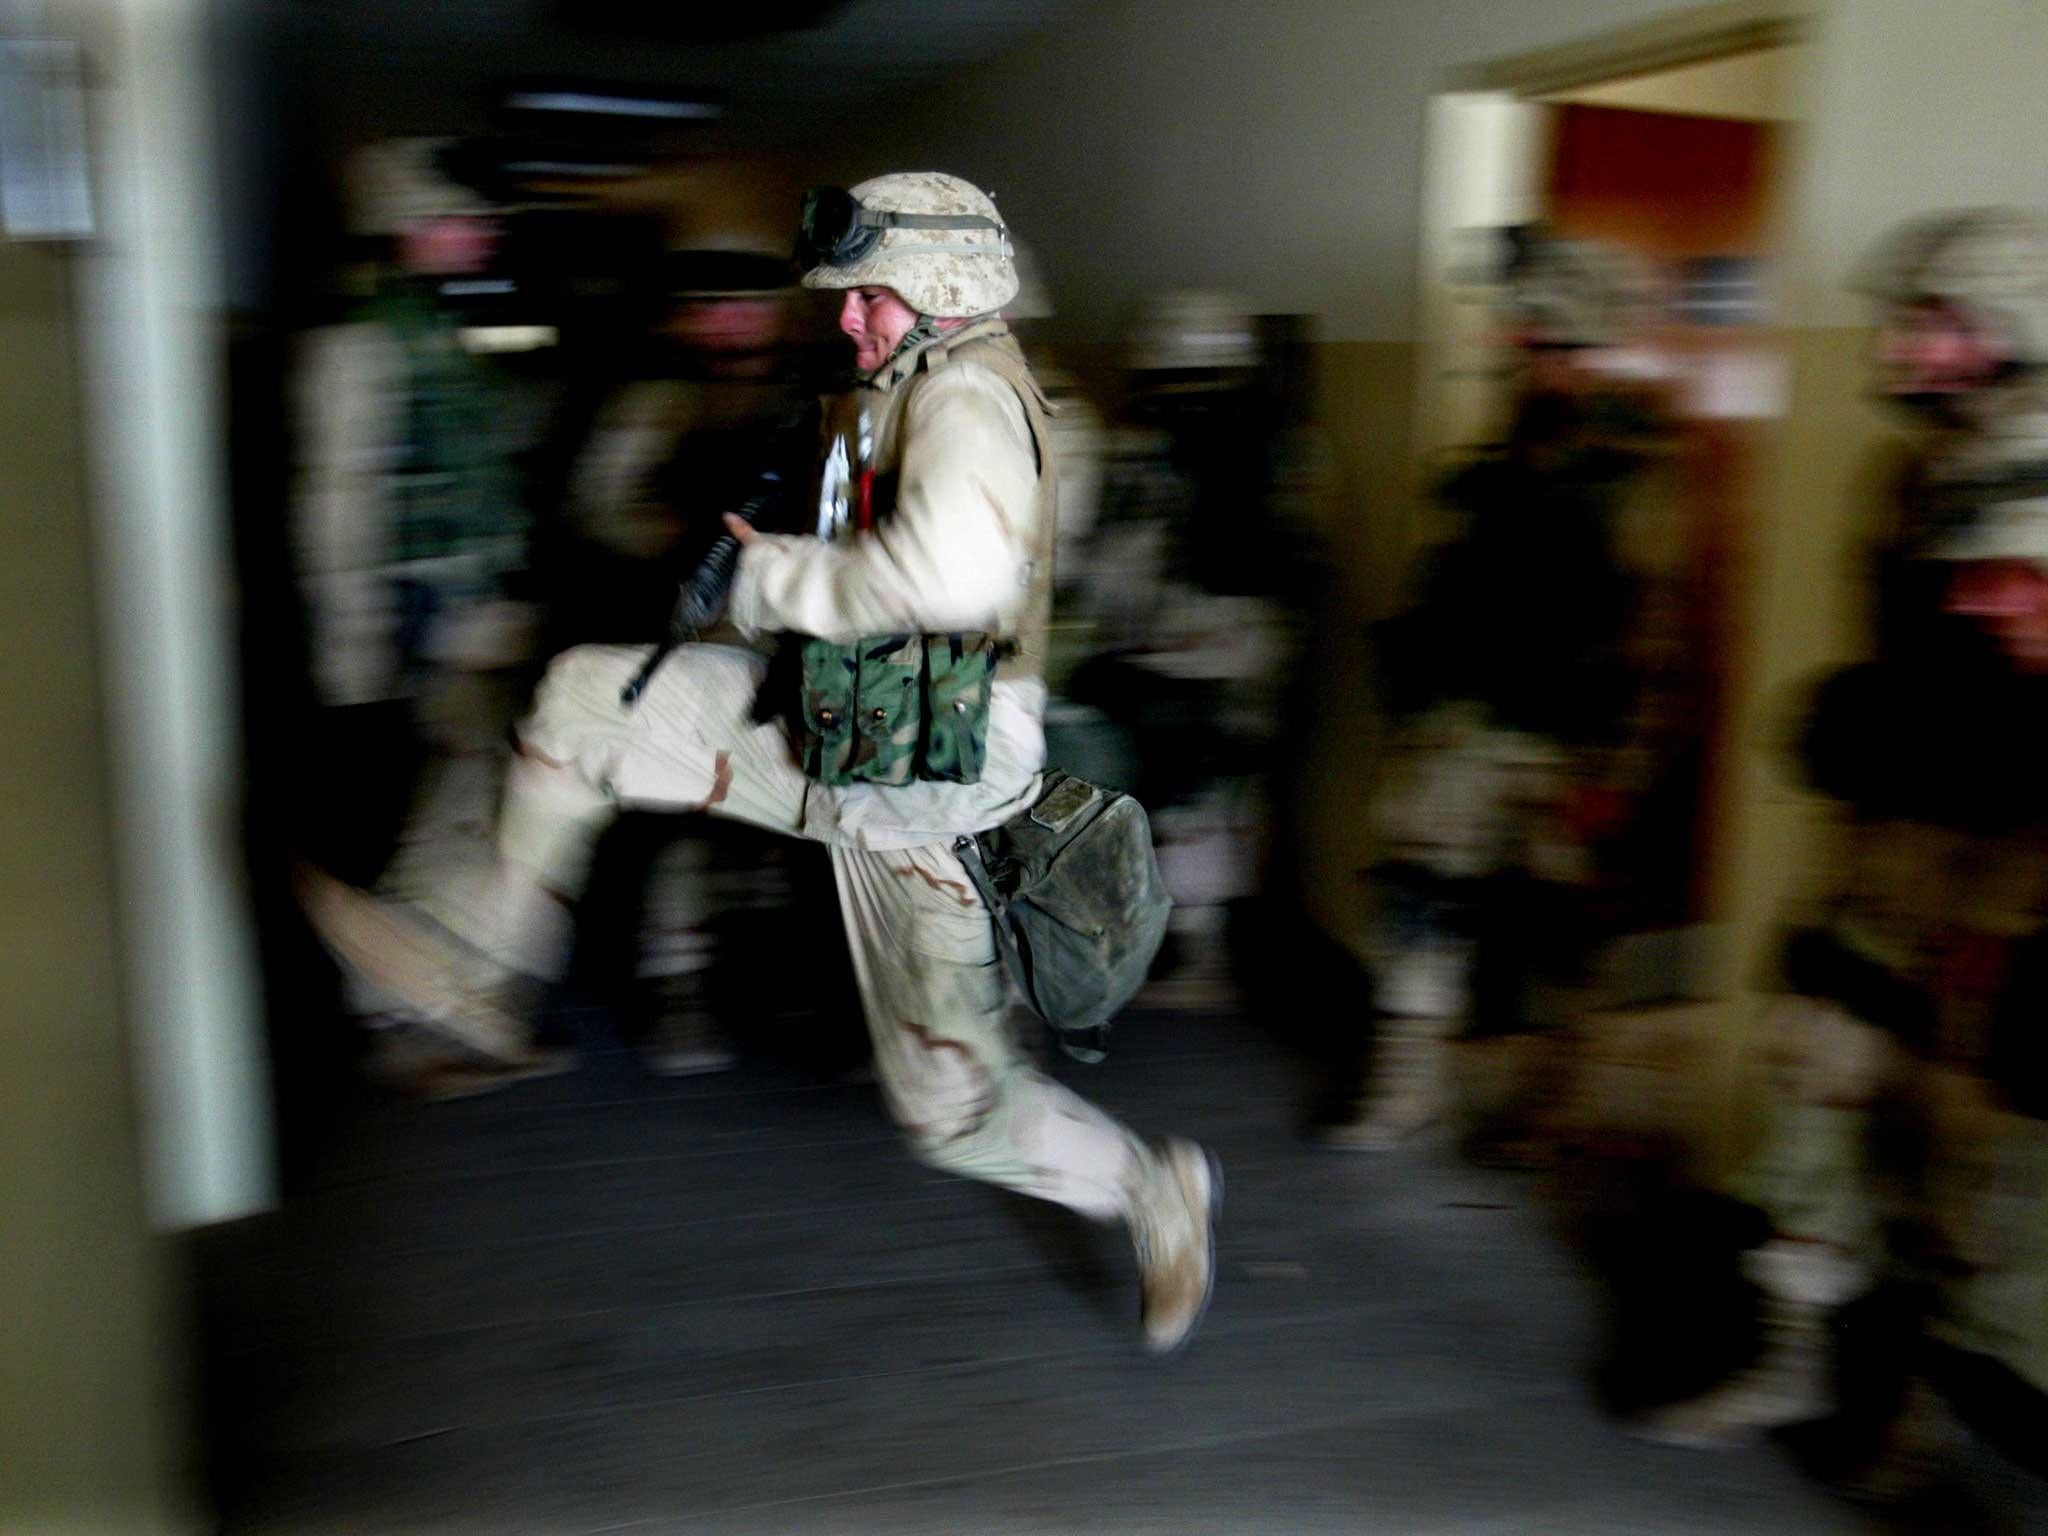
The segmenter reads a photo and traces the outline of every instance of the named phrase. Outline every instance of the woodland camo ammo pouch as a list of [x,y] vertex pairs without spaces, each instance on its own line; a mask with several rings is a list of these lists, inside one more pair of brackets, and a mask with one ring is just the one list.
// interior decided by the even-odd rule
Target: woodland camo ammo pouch
[[995,668],[1005,646],[984,633],[866,637],[850,645],[809,638],[800,641],[801,692],[793,725],[802,772],[824,786],[871,784],[899,786],[918,781],[976,784],[982,773]]

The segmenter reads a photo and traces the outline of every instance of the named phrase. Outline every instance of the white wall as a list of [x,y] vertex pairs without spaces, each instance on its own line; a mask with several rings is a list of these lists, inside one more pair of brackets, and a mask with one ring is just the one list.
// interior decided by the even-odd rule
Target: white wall
[[1686,8],[1669,0],[1278,0],[1110,0],[925,100],[890,104],[888,115],[849,136],[847,174],[869,173],[911,156],[989,184],[1024,239],[1041,249],[1062,309],[1061,330],[1114,328],[1139,295],[1165,285],[1208,284],[1239,290],[1259,309],[1320,314],[1324,340],[1413,340],[1425,106],[1453,68],[1564,42]]
[[1856,266],[1895,223],[1931,209],[1998,202],[2048,208],[2048,2],[2029,0],[1841,0],[1827,13],[1812,83],[1812,142],[1797,195],[1802,235],[1795,313],[1807,323],[1858,324],[1867,318],[1864,305],[1845,289]]
[[[1416,263],[1425,104],[1451,71],[1697,8],[1670,0],[1332,0],[1110,0],[921,100],[890,102],[845,136],[839,171],[855,176],[916,158],[991,184],[1024,238],[1041,249],[1063,307],[1061,330],[1114,327],[1139,294],[1166,283],[1232,286],[1261,308],[1321,314],[1325,340],[1413,340],[1417,332]],[[1797,191],[1802,320],[1853,324],[1863,311],[1842,289],[1859,256],[1894,222],[1926,208],[1992,200],[2048,205],[2048,10],[2045,0],[1814,0],[1818,26],[1807,115],[1813,131]]]
[[1475,290],[1470,269],[1479,255],[1472,242],[1473,231],[1529,222],[1541,215],[1550,108],[1503,91],[1443,93],[1430,99],[1422,196],[1421,289],[1417,322],[1424,356],[1419,372],[1424,394],[1414,433],[1418,460],[1427,461],[1441,451],[1486,440],[1499,426],[1507,379],[1494,363],[1496,322],[1485,288]]

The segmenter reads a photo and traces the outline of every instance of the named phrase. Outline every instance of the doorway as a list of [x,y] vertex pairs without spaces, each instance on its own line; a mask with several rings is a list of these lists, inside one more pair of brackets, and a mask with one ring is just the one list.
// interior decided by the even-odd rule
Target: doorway
[[1782,190],[1792,181],[1809,47],[1797,12],[1765,5],[1718,6],[1567,47],[1466,68],[1431,103],[1423,202],[1421,400],[1413,454],[1424,484],[1504,432],[1514,393],[1488,269],[1502,229],[1530,225],[1620,251],[1643,279],[1637,321],[1611,365],[1654,391],[1669,434],[1643,505],[1617,532],[1626,559],[1658,593],[1659,648],[1679,660],[1670,711],[1685,723],[1659,750],[1633,870],[1628,929],[1603,958],[1601,992],[1618,1005],[1705,998],[1725,984],[1728,915],[1718,910],[1738,754],[1733,723],[1756,504],[1787,390],[1775,305],[1791,230]]

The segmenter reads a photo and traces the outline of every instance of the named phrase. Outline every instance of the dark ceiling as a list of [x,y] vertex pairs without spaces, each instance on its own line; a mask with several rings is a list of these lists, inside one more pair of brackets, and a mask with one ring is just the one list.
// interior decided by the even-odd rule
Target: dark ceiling
[[688,0],[278,0],[248,9],[281,40],[296,82],[353,107],[348,118],[397,117],[376,127],[407,131],[462,128],[464,111],[504,81],[534,75],[692,90],[722,101],[742,137],[785,139],[817,132],[850,104],[882,100],[1009,48],[1088,0],[737,0],[724,5]]

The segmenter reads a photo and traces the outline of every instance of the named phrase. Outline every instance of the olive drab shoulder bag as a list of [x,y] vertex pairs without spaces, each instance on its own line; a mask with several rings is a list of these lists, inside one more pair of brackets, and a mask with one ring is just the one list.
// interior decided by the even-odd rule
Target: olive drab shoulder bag
[[1146,812],[1135,798],[1053,770],[1045,773],[1041,795],[1031,808],[989,831],[956,838],[955,848],[991,914],[998,946],[1014,983],[1070,1054],[1086,1062],[1102,1060],[1107,1024],[1141,988],[1164,937],[1172,904],[1162,881]]

